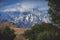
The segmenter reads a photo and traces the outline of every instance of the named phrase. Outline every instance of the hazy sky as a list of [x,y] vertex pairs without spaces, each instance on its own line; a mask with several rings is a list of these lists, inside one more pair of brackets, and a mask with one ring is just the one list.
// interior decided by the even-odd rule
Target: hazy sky
[[4,11],[5,10],[6,11],[10,10],[8,11],[15,11],[13,10],[18,11],[15,9],[22,9],[23,7],[23,10],[27,10],[31,8],[38,8],[40,10],[47,10],[48,8],[48,2],[43,1],[39,0],[3,0],[5,1],[1,0],[0,3],[0,12],[1,10]]

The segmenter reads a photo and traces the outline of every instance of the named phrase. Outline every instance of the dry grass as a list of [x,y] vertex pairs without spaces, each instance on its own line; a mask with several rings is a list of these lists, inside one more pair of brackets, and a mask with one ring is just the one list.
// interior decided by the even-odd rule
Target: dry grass
[[16,37],[15,40],[28,40],[26,39],[25,39],[23,35],[25,33],[23,32],[29,29],[23,28],[11,28],[15,30]]
[[25,39],[23,35],[25,33],[23,32],[30,29],[26,28],[17,28],[17,24],[16,26],[15,24],[11,22],[8,22],[0,24],[0,28],[1,26],[2,28],[6,26],[7,26],[14,30],[16,35],[16,38],[13,40],[28,40],[26,39]]
[[14,30],[15,30],[16,37],[15,40],[27,40],[29,39],[25,39],[23,35],[26,30],[29,30],[26,28],[10,28]]
[[10,28],[14,30],[15,30],[15,34],[17,35],[21,34],[25,33],[23,32],[29,29],[23,28]]
[[4,23],[0,23],[0,27],[4,27],[7,26],[12,27],[16,27],[18,26],[14,23],[10,22],[6,22]]

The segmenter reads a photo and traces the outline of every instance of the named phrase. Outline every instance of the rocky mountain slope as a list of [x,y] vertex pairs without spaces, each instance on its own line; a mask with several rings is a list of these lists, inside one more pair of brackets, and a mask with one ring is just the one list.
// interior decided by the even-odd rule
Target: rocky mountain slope
[[[21,27],[27,28],[31,28],[35,23],[39,23],[39,24],[43,22],[47,22],[46,23],[50,22],[49,19],[50,21],[49,16],[49,15],[47,11],[49,8],[47,5],[49,3],[45,1],[39,1],[41,2],[37,1],[39,2],[33,1],[35,2],[29,2],[27,5],[27,2],[18,3],[7,6],[5,6],[5,7],[0,9],[0,23],[8,22],[12,22],[16,24]],[[42,4],[42,2],[43,2],[43,3]]]

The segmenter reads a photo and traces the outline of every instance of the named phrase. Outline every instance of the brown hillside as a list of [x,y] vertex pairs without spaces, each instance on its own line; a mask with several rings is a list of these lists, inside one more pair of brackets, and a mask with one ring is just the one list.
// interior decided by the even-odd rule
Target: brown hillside
[[23,35],[25,33],[23,32],[29,29],[23,28],[11,28],[15,30],[16,37],[15,40],[26,40]]
[[15,40],[26,40],[23,35],[25,33],[23,32],[29,29],[27,28],[18,28],[16,24],[11,22],[7,22],[0,24],[0,27],[4,27],[7,26],[14,30],[16,35],[16,36]]
[[16,27],[18,26],[14,23],[10,22],[6,22],[4,23],[0,23],[0,27],[8,26],[11,27]]

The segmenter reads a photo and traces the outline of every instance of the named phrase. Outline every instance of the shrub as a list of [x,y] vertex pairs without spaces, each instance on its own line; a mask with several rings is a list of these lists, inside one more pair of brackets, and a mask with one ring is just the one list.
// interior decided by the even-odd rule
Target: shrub
[[14,30],[12,30],[8,27],[1,27],[0,30],[0,40],[14,40],[15,37]]

